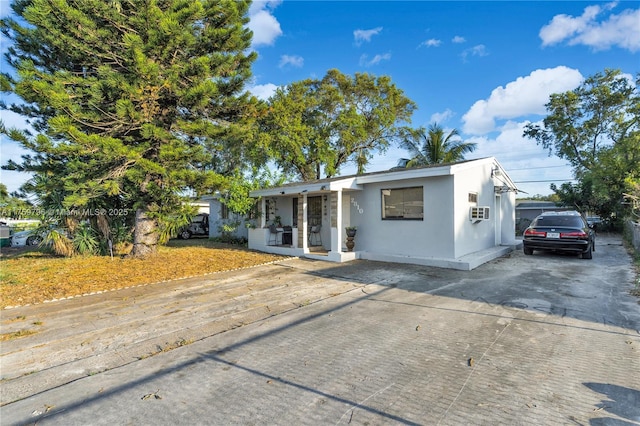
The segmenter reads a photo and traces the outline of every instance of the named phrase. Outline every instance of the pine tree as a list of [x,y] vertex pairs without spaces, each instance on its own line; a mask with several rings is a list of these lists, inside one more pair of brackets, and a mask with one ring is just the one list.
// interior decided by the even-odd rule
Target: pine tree
[[[16,0],[11,6],[27,25],[9,17],[0,21],[2,32],[12,43],[6,56],[15,73],[3,74],[0,81],[3,91],[17,94],[24,102],[10,108],[28,118],[37,135],[11,130],[4,131],[35,154],[7,167],[33,173],[42,186],[32,184],[26,188],[42,198],[54,193],[65,209],[125,207],[135,219],[133,256],[145,256],[155,252],[161,235],[162,223],[181,209],[187,193],[211,191],[223,186],[225,179],[212,164],[212,158],[220,155],[210,150],[239,143],[251,128],[250,122],[258,107],[257,101],[244,90],[256,53],[247,53],[253,35],[246,27],[249,1],[226,0]],[[223,155],[227,163],[241,163],[240,158],[233,161]]]

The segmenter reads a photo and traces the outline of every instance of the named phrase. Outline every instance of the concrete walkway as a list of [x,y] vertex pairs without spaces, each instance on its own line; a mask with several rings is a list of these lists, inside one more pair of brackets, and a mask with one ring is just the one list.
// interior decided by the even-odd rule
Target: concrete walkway
[[[102,355],[67,354],[63,363],[53,361],[47,369],[75,370],[76,362],[94,363],[96,370],[77,368],[81,375],[67,377],[67,385],[34,385],[47,370],[2,380],[1,424],[150,424],[371,424],[640,424],[640,307],[638,299],[629,295],[634,279],[629,257],[617,238],[600,238],[593,261],[544,253],[525,257],[520,251],[470,272],[362,261],[338,265],[306,260],[292,260],[269,266],[180,283],[174,287],[145,287],[132,299],[116,293],[85,299],[27,308],[14,314],[46,319],[43,326],[74,310],[79,319],[70,326],[70,337],[86,318],[85,346],[110,341]],[[152,341],[154,332],[168,342],[189,337],[194,330],[207,330],[208,337],[196,338],[173,349],[160,347],[145,356],[134,355],[134,346],[147,351],[150,344],[133,344],[131,337],[141,330],[140,343]],[[2,347],[2,373],[5,378],[6,357],[17,351],[26,359],[40,347],[36,343],[28,349]],[[123,353],[131,349],[120,367],[105,368],[97,362],[113,352]],[[266,307],[281,307],[278,315],[243,316]],[[41,345],[59,350],[63,345],[50,341],[43,332]],[[106,334],[109,315],[121,319],[110,324],[116,329]],[[133,311],[147,316],[146,321],[133,321]],[[226,325],[212,326],[226,315]],[[234,304],[245,299],[246,311]],[[269,282],[260,294],[252,292]]]

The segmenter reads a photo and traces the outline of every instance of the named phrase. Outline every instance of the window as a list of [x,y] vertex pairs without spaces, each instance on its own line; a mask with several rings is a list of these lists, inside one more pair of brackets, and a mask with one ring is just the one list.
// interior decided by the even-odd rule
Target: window
[[221,219],[229,219],[229,209],[227,205],[223,203],[221,203],[221,214],[220,212]]
[[557,216],[541,216],[536,219],[532,225],[533,226],[566,227],[573,227],[580,228],[584,227],[584,223],[582,218],[578,216],[565,216],[559,215]]
[[423,187],[408,187],[410,188],[382,189],[382,219],[391,220],[423,220],[424,214]]

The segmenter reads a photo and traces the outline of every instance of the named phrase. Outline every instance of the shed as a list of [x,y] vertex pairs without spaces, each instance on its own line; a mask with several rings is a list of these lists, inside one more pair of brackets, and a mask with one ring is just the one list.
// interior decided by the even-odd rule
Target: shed
[[572,208],[560,206],[554,202],[522,199],[523,200],[516,200],[516,205],[515,209],[516,213],[516,232],[521,234],[537,216],[546,211],[563,211],[570,210]]

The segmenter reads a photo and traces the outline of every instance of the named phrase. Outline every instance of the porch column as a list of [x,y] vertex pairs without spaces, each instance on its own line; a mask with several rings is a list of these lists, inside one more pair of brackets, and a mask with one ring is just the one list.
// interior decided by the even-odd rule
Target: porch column
[[337,189],[339,190],[331,192],[331,227],[336,229],[335,233],[331,233],[336,237],[331,239],[331,252],[341,252],[342,248],[343,223],[342,216],[342,189]]
[[298,247],[301,247],[305,253],[308,252],[308,241],[307,237],[308,233],[307,212],[308,208],[307,199],[307,192],[298,195],[298,237]]

